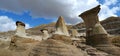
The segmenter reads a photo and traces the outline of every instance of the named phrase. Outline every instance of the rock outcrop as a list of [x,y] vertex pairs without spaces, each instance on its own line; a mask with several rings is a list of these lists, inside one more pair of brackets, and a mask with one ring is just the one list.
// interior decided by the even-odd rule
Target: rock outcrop
[[19,51],[24,51],[30,48],[30,46],[31,46],[35,43],[40,41],[38,41],[30,38],[26,38],[15,35],[16,36],[11,37],[11,40],[9,48],[10,50]]
[[72,44],[72,41],[70,36],[62,35],[57,34],[53,34],[49,39],[52,39],[62,42],[66,44]]
[[62,16],[61,15],[58,19],[58,20],[55,26],[56,28],[56,33],[55,31],[56,34],[65,35],[69,36],[68,30],[66,25],[65,24],[64,20]]
[[36,45],[29,54],[28,56],[87,56],[87,54],[86,54],[82,51],[78,49],[74,46],[65,44],[56,40],[50,39],[43,41]]
[[89,45],[91,45],[95,47],[100,50],[104,51],[110,54],[112,54],[116,56],[120,56],[119,52],[120,50],[120,49],[116,47],[111,44],[109,38],[108,39],[108,34],[105,29],[104,29],[100,23],[98,18],[98,14],[100,10],[100,5],[97,6],[89,10],[84,12],[80,15],[78,16],[82,17],[83,21],[84,20],[86,27],[86,43]]

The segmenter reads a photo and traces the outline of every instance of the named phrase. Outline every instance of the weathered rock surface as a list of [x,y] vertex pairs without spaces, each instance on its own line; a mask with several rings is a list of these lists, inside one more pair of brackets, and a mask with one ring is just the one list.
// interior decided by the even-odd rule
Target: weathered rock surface
[[24,51],[30,48],[30,46],[34,45],[36,42],[40,42],[38,41],[30,38],[26,38],[15,35],[16,36],[11,37],[11,40],[9,48],[11,50],[20,51]]
[[50,39],[52,39],[62,42],[66,44],[72,44],[72,42],[71,37],[65,35],[61,35],[55,34],[51,36]]
[[67,45],[61,42],[51,39],[47,40],[41,42],[35,46],[29,54],[29,56],[86,56],[86,54],[80,50],[76,48],[76,47],[71,45]]

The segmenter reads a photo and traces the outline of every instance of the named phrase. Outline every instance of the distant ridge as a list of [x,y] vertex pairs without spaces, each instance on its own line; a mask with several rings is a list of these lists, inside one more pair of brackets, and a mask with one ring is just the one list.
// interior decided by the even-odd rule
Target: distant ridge
[[[109,17],[104,20],[100,22],[103,26],[108,32],[108,33],[113,34],[120,34],[120,17],[116,17],[110,16],[112,17]],[[85,26],[84,22],[77,24],[73,26],[73,28],[80,29],[85,28]]]

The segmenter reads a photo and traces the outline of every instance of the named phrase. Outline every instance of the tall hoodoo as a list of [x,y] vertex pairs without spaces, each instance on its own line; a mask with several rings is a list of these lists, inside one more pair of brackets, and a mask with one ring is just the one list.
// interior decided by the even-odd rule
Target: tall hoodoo
[[87,11],[86,11],[79,15],[79,17],[80,17],[84,20],[86,27],[86,43],[89,45],[91,45],[95,47],[100,50],[104,51],[113,55],[120,56],[119,51],[120,51],[119,48],[116,47],[111,44],[109,38],[108,39],[108,34],[101,24],[100,23],[98,18],[98,14],[100,10],[100,5],[99,5],[95,7]]
[[21,36],[26,36],[25,28],[25,24],[23,22],[19,21],[17,21],[16,24],[17,28],[16,29],[16,35]]
[[84,12],[80,15],[79,16],[84,20],[86,27],[86,35],[87,39],[86,40],[87,44],[95,46],[101,44],[106,44],[110,43],[108,40],[107,33],[105,29],[104,29],[100,23],[98,18],[98,14],[100,10],[100,5],[97,6],[89,10]]
[[62,16],[60,16],[57,21],[56,24],[55,28],[56,26],[56,32],[54,33],[58,34],[65,35],[69,36],[68,30],[66,25],[65,24],[64,20]]

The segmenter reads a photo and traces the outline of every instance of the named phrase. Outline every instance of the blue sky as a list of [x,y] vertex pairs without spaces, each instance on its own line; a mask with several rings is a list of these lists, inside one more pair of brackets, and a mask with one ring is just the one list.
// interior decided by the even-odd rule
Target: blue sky
[[30,1],[22,0],[0,0],[0,31],[4,31],[15,30],[16,26],[15,28],[15,22],[17,21],[21,21],[25,23],[27,25],[26,28],[29,28],[37,26],[43,24],[47,24],[52,22],[56,22],[56,21],[59,16],[63,16],[66,22],[66,24],[76,24],[81,22],[82,21],[80,17],[78,17],[79,14],[85,11],[98,5],[99,3],[101,6],[101,10],[99,14],[100,21],[101,20],[103,20],[108,17],[113,16],[120,16],[120,1],[118,0],[64,0],[66,1],[58,0],[28,0]]
[[15,14],[15,13],[2,10],[0,10],[0,16],[8,16],[10,18],[15,21],[22,21],[22,22],[30,24],[31,27],[38,26],[42,24],[47,24],[53,22],[54,19],[46,19],[41,17],[35,18],[34,19],[31,15],[30,17],[30,12],[22,12],[22,14]]

